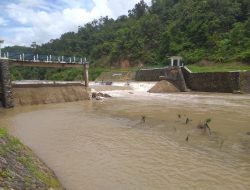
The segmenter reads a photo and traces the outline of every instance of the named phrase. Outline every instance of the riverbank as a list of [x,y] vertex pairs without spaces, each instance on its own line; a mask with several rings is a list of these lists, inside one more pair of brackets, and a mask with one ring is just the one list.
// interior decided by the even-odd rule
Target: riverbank
[[58,190],[63,190],[63,188],[52,170],[51,170],[39,159],[33,154],[31,150],[22,144],[18,139],[13,137],[8,134],[6,128],[0,128],[0,188],[7,189],[26,189],[47,190],[45,189],[53,190],[51,189]]

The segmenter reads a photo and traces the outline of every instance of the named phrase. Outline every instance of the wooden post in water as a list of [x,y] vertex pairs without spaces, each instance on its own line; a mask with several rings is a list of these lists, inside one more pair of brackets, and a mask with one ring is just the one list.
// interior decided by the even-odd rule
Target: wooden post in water
[[85,58],[83,65],[83,76],[85,83],[85,87],[89,87],[89,81],[88,70],[89,66]]

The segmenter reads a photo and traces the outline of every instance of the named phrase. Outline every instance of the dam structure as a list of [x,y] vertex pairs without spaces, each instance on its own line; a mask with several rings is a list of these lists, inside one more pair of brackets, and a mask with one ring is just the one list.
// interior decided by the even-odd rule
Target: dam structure
[[[32,104],[56,102],[64,100],[65,101],[70,101],[86,99],[88,96],[88,87],[89,83],[88,74],[88,69],[89,65],[86,59],[73,57],[59,56],[53,56],[51,55],[45,56],[30,54],[19,54],[19,55],[12,53],[4,53],[4,57],[0,56],[0,103],[2,107],[7,108],[12,108],[17,104],[21,105],[25,103]],[[31,67],[57,68],[83,68],[83,74],[84,84],[80,83],[64,84],[45,84],[43,85],[39,84],[29,85],[21,84],[17,84],[13,85],[11,79],[10,66]],[[30,100],[33,98],[34,99],[34,91],[42,96],[42,100],[38,101],[39,97],[35,97],[35,100]],[[50,98],[54,95],[48,95],[48,90],[52,92],[56,96],[60,96],[63,98]],[[68,95],[71,91],[75,92],[75,97]],[[29,96],[32,97],[28,102]],[[23,96],[20,100],[20,97],[23,93]],[[27,95],[27,91],[31,93]],[[80,96],[84,93],[83,97]],[[25,101],[23,101],[23,97],[25,99]],[[63,87],[63,89],[59,88]]]
[[169,67],[153,69],[141,69],[136,72],[135,77],[135,81],[157,81],[166,80],[176,86],[180,91],[185,92],[189,91],[204,92],[209,92],[232,93],[243,93],[250,94],[250,71],[244,71],[222,72],[210,72],[194,73],[185,66],[171,66]]

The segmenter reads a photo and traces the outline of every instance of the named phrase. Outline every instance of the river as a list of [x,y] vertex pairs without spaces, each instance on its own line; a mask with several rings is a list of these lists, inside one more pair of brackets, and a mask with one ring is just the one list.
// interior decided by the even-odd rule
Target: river
[[[65,187],[70,190],[131,190],[138,189],[145,190],[166,189],[177,190],[182,189],[245,190],[250,189],[250,135],[246,134],[250,131],[250,95],[221,94],[213,93],[184,93],[162,94],[148,94],[144,89],[154,84],[140,84],[132,84],[124,90],[107,91],[114,97],[99,101],[95,100],[69,103],[34,106],[18,107],[13,110],[1,111],[0,123],[8,123],[11,133],[21,139],[21,141],[32,149],[48,166],[53,169]],[[211,135],[196,126],[207,119],[212,120],[208,124],[211,130]],[[95,86],[96,89],[109,90],[100,86]]]

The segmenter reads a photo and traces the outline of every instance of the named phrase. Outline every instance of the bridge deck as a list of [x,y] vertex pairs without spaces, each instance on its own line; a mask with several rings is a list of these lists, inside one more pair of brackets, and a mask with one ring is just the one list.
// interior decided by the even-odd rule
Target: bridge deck
[[38,61],[26,61],[14,60],[8,59],[8,63],[11,65],[17,66],[30,67],[36,67],[53,68],[83,68],[83,65],[85,64],[76,63],[60,62],[54,62]]

